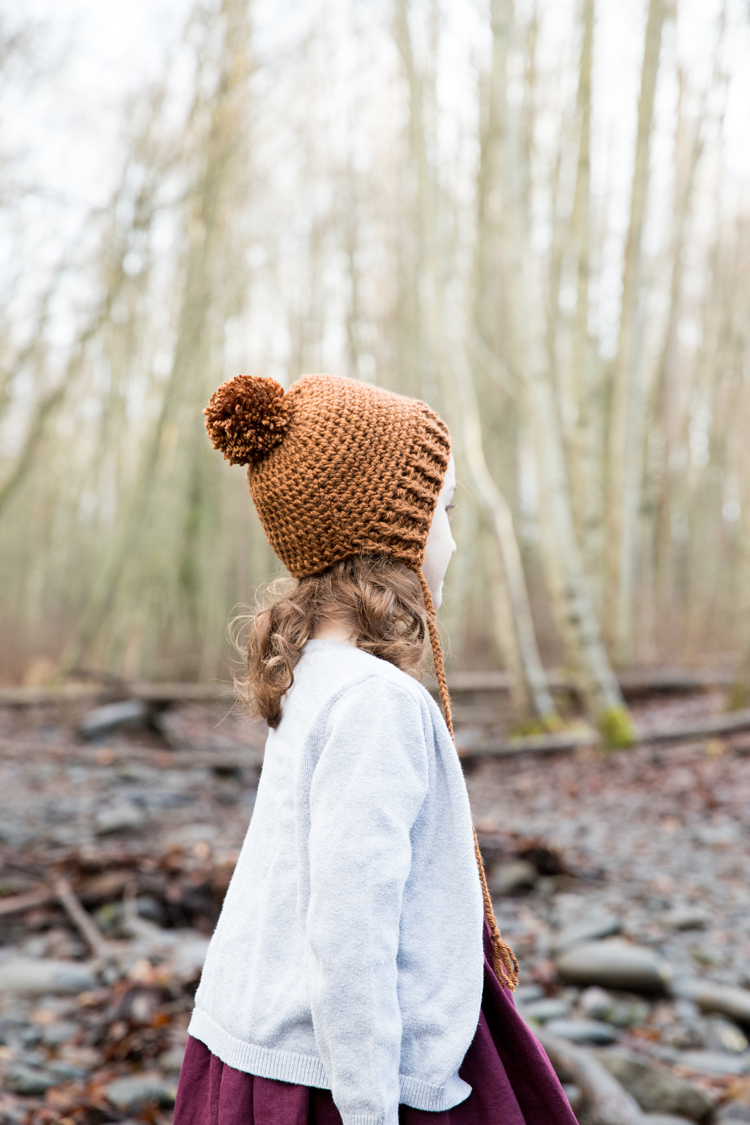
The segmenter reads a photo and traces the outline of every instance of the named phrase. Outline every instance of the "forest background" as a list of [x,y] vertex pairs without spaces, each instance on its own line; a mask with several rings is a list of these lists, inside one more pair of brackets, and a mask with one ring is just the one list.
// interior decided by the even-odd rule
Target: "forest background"
[[243,474],[210,450],[201,409],[220,382],[241,372],[272,375],[285,385],[309,370],[337,372],[428,400],[450,423],[458,464],[457,542],[442,617],[450,635],[452,667],[505,667],[517,718],[554,726],[557,719],[544,668],[562,665],[575,677],[586,712],[617,742],[629,736],[616,671],[633,665],[731,663],[739,669],[734,703],[745,704],[750,630],[750,67],[750,9],[739,0],[326,0],[214,0],[143,6],[119,47],[96,57],[102,16],[40,1],[23,15],[6,7],[0,32],[0,681],[36,685],[82,674],[165,680],[230,678],[233,659],[226,623],[277,567],[253,512]]

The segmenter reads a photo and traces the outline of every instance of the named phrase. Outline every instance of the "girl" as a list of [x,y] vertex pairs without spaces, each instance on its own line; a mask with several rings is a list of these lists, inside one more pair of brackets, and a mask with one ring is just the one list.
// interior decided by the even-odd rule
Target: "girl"
[[[270,728],[254,813],[209,951],[196,999],[176,1106],[175,1125],[537,1125],[575,1122],[564,1094],[540,1047],[515,1012],[510,994],[517,980],[517,962],[497,930],[452,734],[448,696],[434,617],[446,568],[455,548],[447,517],[456,482],[446,425],[424,404],[352,380],[326,375],[304,376],[286,392],[273,379],[241,375],[219,387],[205,411],[210,439],[231,463],[247,464],[250,490],[269,542],[297,583],[255,616],[248,648],[248,700]],[[425,645],[427,626],[445,717],[416,678]]]

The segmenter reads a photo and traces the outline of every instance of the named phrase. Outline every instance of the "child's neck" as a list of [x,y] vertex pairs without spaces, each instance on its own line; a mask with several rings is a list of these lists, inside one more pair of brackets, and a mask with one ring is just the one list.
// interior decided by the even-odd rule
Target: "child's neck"
[[334,641],[338,643],[345,644],[355,647],[355,642],[349,627],[342,623],[334,621],[330,621],[321,623],[311,639]]

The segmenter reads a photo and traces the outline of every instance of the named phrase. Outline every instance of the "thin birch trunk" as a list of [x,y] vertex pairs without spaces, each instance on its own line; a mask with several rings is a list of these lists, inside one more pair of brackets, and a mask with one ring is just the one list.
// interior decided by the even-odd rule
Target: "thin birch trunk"
[[[632,739],[630,719],[603,646],[576,539],[567,480],[561,427],[546,343],[541,287],[526,247],[523,201],[518,172],[520,165],[517,125],[509,111],[506,82],[497,82],[494,89],[498,99],[497,116],[500,127],[504,206],[502,243],[514,344],[525,391],[526,428],[533,436],[540,476],[544,520],[543,553],[556,617],[588,713],[600,724],[610,744],[628,744]],[[505,74],[512,15],[511,0],[490,0],[494,49],[493,61]]]
[[619,664],[627,664],[633,658],[634,609],[638,540],[637,534],[642,478],[642,430],[643,412],[642,357],[637,346],[639,290],[641,280],[642,236],[648,190],[651,136],[653,127],[655,94],[665,13],[665,0],[649,0],[638,112],[638,124],[631,194],[630,215],[624,255],[621,308],[618,348],[614,366],[608,461],[607,610],[605,618],[611,648]]
[[[187,247],[182,298],[175,349],[158,416],[142,454],[136,484],[112,550],[93,589],[78,632],[66,650],[64,665],[76,665],[103,631],[118,598],[131,599],[137,607],[126,633],[148,635],[148,644],[155,645],[154,623],[161,617],[188,638],[197,636],[200,626],[200,572],[205,523],[216,524],[220,505],[209,501],[207,477],[212,471],[201,411],[211,388],[206,386],[212,345],[213,319],[222,296],[218,264],[225,247],[230,194],[237,179],[238,148],[243,141],[246,89],[249,73],[247,0],[223,0],[220,15],[223,22],[223,45],[213,94],[208,98],[199,90],[191,117],[207,119],[187,215]],[[141,644],[137,641],[133,662],[139,665]]]
[[591,94],[595,0],[583,0],[581,48],[577,97],[578,149],[575,187],[570,224],[570,240],[576,260],[576,303],[571,332],[571,389],[576,412],[571,434],[569,459],[571,502],[586,571],[591,582],[598,580],[601,558],[602,506],[601,470],[603,450],[602,441],[603,427],[601,392],[597,379],[598,366],[594,343],[589,332],[589,290],[591,270],[590,166],[591,122]]
[[447,306],[438,246],[437,187],[435,176],[428,159],[424,126],[422,84],[414,59],[408,22],[408,0],[396,0],[396,37],[406,72],[410,96],[411,140],[417,171],[419,200],[422,219],[422,252],[427,328],[447,400],[458,401],[462,422],[462,446],[479,498],[489,517],[502,563],[503,573],[491,596],[500,647],[508,670],[515,682],[512,694],[518,718],[532,713],[545,724],[555,719],[555,709],[538,652],[522,564],[510,509],[488,470],[484,454],[480,416],[473,379],[468,363],[451,352],[446,322]]

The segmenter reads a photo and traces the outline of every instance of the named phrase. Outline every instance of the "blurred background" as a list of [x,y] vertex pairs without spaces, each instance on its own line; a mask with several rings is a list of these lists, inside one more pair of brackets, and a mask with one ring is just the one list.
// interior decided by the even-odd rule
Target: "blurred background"
[[589,713],[598,718],[622,707],[613,670],[643,665],[740,664],[750,643],[748,486],[750,184],[750,14],[741,0],[514,0],[376,0],[210,0],[101,5],[86,0],[38,1],[5,10],[0,27],[0,605],[2,682],[35,686],[80,673],[144,680],[206,680],[229,675],[228,619],[277,568],[254,514],[243,475],[210,450],[201,410],[218,383],[240,372],[270,374],[286,385],[309,370],[344,374],[425,399],[451,424],[460,480],[454,561],[444,608],[453,668],[505,668],[511,675],[516,716],[547,719],[554,708],[540,675],[541,665],[569,668]]
[[499,924],[522,965],[517,1004],[543,1042],[582,1125],[749,1125],[750,1090],[750,10],[742,0],[59,0],[0,5],[0,1122],[19,1125],[169,1124],[199,970],[254,806],[267,730],[234,705],[229,622],[279,570],[250,503],[244,472],[210,449],[201,410],[219,383],[241,372],[270,375],[288,386],[304,372],[335,372],[426,399],[449,421],[458,464],[454,557],[442,609],[458,747]]

